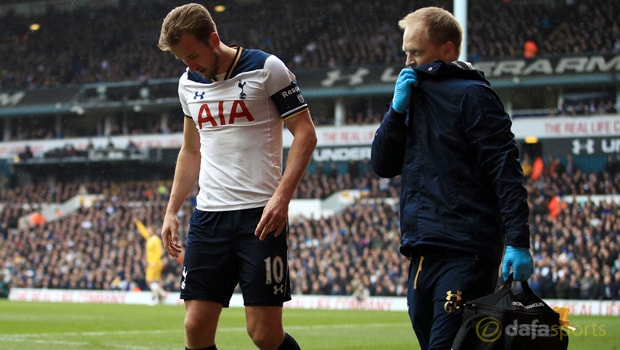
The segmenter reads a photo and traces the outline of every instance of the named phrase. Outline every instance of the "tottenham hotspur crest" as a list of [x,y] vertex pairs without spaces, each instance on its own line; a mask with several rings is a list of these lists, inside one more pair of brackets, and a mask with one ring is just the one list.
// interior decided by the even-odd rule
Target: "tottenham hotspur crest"
[[183,266],[182,277],[181,289],[185,289],[186,284],[186,280],[188,272],[185,266]]
[[247,95],[244,91],[244,87],[246,84],[247,83],[240,80],[238,84],[238,86],[241,90],[240,95],[239,93],[239,97],[240,99],[244,99],[248,96]]

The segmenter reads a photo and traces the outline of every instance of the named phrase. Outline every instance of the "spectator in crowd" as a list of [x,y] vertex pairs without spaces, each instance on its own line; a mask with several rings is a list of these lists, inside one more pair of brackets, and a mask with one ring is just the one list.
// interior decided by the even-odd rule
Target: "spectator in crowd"
[[[1,269],[0,270],[0,298],[7,298],[9,294],[11,285],[12,277],[11,271],[8,269],[3,268]],[[0,247],[2,246],[2,242],[0,239]]]
[[525,41],[524,46],[524,57],[527,58],[535,58],[538,52],[538,46],[534,40],[533,39],[529,39]]
[[20,162],[21,161],[27,161],[33,158],[33,153],[30,145],[26,145],[23,151],[19,153]]

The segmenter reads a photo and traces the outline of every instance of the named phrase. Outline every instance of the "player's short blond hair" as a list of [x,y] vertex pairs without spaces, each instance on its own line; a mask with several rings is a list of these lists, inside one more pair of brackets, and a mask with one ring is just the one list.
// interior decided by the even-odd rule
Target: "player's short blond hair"
[[414,23],[422,23],[426,25],[427,29],[428,40],[434,44],[440,45],[450,41],[454,44],[457,57],[459,56],[463,35],[463,30],[460,24],[452,14],[446,10],[438,7],[424,7],[408,14],[397,23],[402,30]]
[[209,38],[212,33],[217,31],[216,25],[209,11],[203,5],[194,3],[190,3],[175,8],[168,13],[162,23],[158,46],[163,51],[169,51],[172,46],[178,44],[183,34],[192,34],[198,40],[208,43]]

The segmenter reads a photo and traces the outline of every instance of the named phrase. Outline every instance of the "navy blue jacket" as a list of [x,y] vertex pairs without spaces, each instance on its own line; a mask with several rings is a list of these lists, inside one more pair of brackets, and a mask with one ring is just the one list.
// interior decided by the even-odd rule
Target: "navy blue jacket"
[[529,248],[529,210],[518,148],[511,130],[512,123],[499,98],[482,73],[460,62],[459,66],[438,61],[434,63],[415,68],[419,84],[413,91],[408,110],[403,115],[390,108],[385,115],[372,143],[371,164],[380,177],[402,176],[400,202],[401,252],[406,255],[410,247],[429,246],[478,254],[500,262],[504,244]]

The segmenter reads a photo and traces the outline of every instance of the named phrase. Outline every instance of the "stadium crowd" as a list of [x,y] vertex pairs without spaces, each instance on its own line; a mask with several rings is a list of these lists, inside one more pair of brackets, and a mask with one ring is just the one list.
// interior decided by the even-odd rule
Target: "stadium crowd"
[[[176,78],[184,68],[182,63],[159,51],[156,46],[162,14],[185,0],[159,1],[137,0],[99,8],[78,6],[71,12],[63,12],[50,4],[44,13],[29,16],[5,9],[0,15],[0,91],[74,86],[87,83],[128,81],[141,82],[151,79]],[[274,6],[260,2],[231,4],[226,12],[212,14],[220,25],[218,30],[234,44],[261,49],[277,54],[295,71],[331,67],[389,64],[399,67],[403,65],[402,33],[395,22],[413,7],[432,5],[452,9],[453,0],[425,0],[416,2],[364,0],[317,1],[311,6],[302,6],[287,3]],[[468,10],[469,61],[474,61],[524,56],[525,42],[535,42],[537,49],[535,56],[562,57],[572,54],[612,55],[620,53],[619,8],[613,0],[535,1],[470,0]],[[162,111],[135,113],[129,118],[122,112],[109,111],[110,130],[103,130],[101,120],[94,121],[89,127],[72,125],[72,116],[67,116],[63,130],[58,130],[57,116],[15,118],[15,123],[0,125],[0,131],[5,140],[18,140],[108,136],[120,134],[145,134],[181,132],[183,118],[176,106],[166,113],[166,123],[161,122]],[[620,104],[615,91],[603,91],[601,96],[582,100],[564,101],[562,106],[543,111],[544,115],[575,116],[617,114]],[[364,103],[352,103],[345,124],[377,124],[381,119],[383,111],[367,111]],[[334,124],[334,114],[328,111],[321,114],[317,108],[313,116],[316,125]],[[501,26],[488,19],[490,13],[503,21]],[[36,21],[42,27],[35,31],[28,27]]]
[[[162,14],[184,1],[158,1],[136,0],[94,10],[89,7],[81,7],[71,12],[61,12],[51,4],[44,15],[24,16],[8,10],[0,19],[0,90],[63,86],[76,84],[177,77],[184,66],[158,51],[156,45]],[[277,54],[294,70],[341,66],[354,66],[380,63],[402,65],[402,34],[396,24],[397,20],[410,11],[414,3],[397,1],[357,0],[330,1],[320,0],[309,6],[287,3],[271,6],[262,2],[238,3],[221,13],[213,12],[223,38],[231,38],[233,44],[262,49]],[[468,11],[468,56],[471,61],[504,57],[523,57],[525,41],[536,43],[537,55],[562,55],[580,53],[612,54],[620,52],[619,8],[614,0],[579,0],[560,5],[561,1],[522,1],[470,0]],[[415,1],[415,7],[433,5],[452,10],[453,0]],[[41,25],[39,30],[30,30],[30,24],[35,22]],[[502,23],[489,19],[490,13]]]
[[[85,184],[63,183],[24,184],[15,186],[0,185],[0,269],[4,282],[16,287],[120,290],[144,289],[144,242],[132,223],[136,217],[148,225],[160,225],[170,182],[115,183],[105,182]],[[335,191],[347,188],[365,190],[364,196],[339,212],[321,217],[301,216],[291,220],[289,237],[291,278],[294,292],[300,294],[353,295],[362,290],[371,296],[401,296],[406,294],[407,266],[405,259],[398,252],[399,238],[398,215],[398,178],[390,180],[380,179],[370,172],[364,162],[350,164],[344,171],[316,169],[307,173],[297,194],[297,198],[324,198]],[[563,298],[620,300],[620,249],[617,242],[620,235],[620,202],[611,200],[570,201],[577,195],[618,195],[620,191],[620,155],[616,154],[599,172],[583,172],[567,158],[562,162],[551,157],[545,159],[543,167],[539,173],[524,164],[531,211],[531,242],[536,268],[529,285],[543,298]],[[53,221],[19,226],[19,218],[40,208],[43,203],[60,203],[80,193],[102,194],[103,198],[90,206],[83,206],[71,214]],[[178,290],[180,267],[176,261],[165,257],[165,286],[167,290]],[[187,232],[187,219],[193,205],[194,191],[179,214],[182,232]]]

